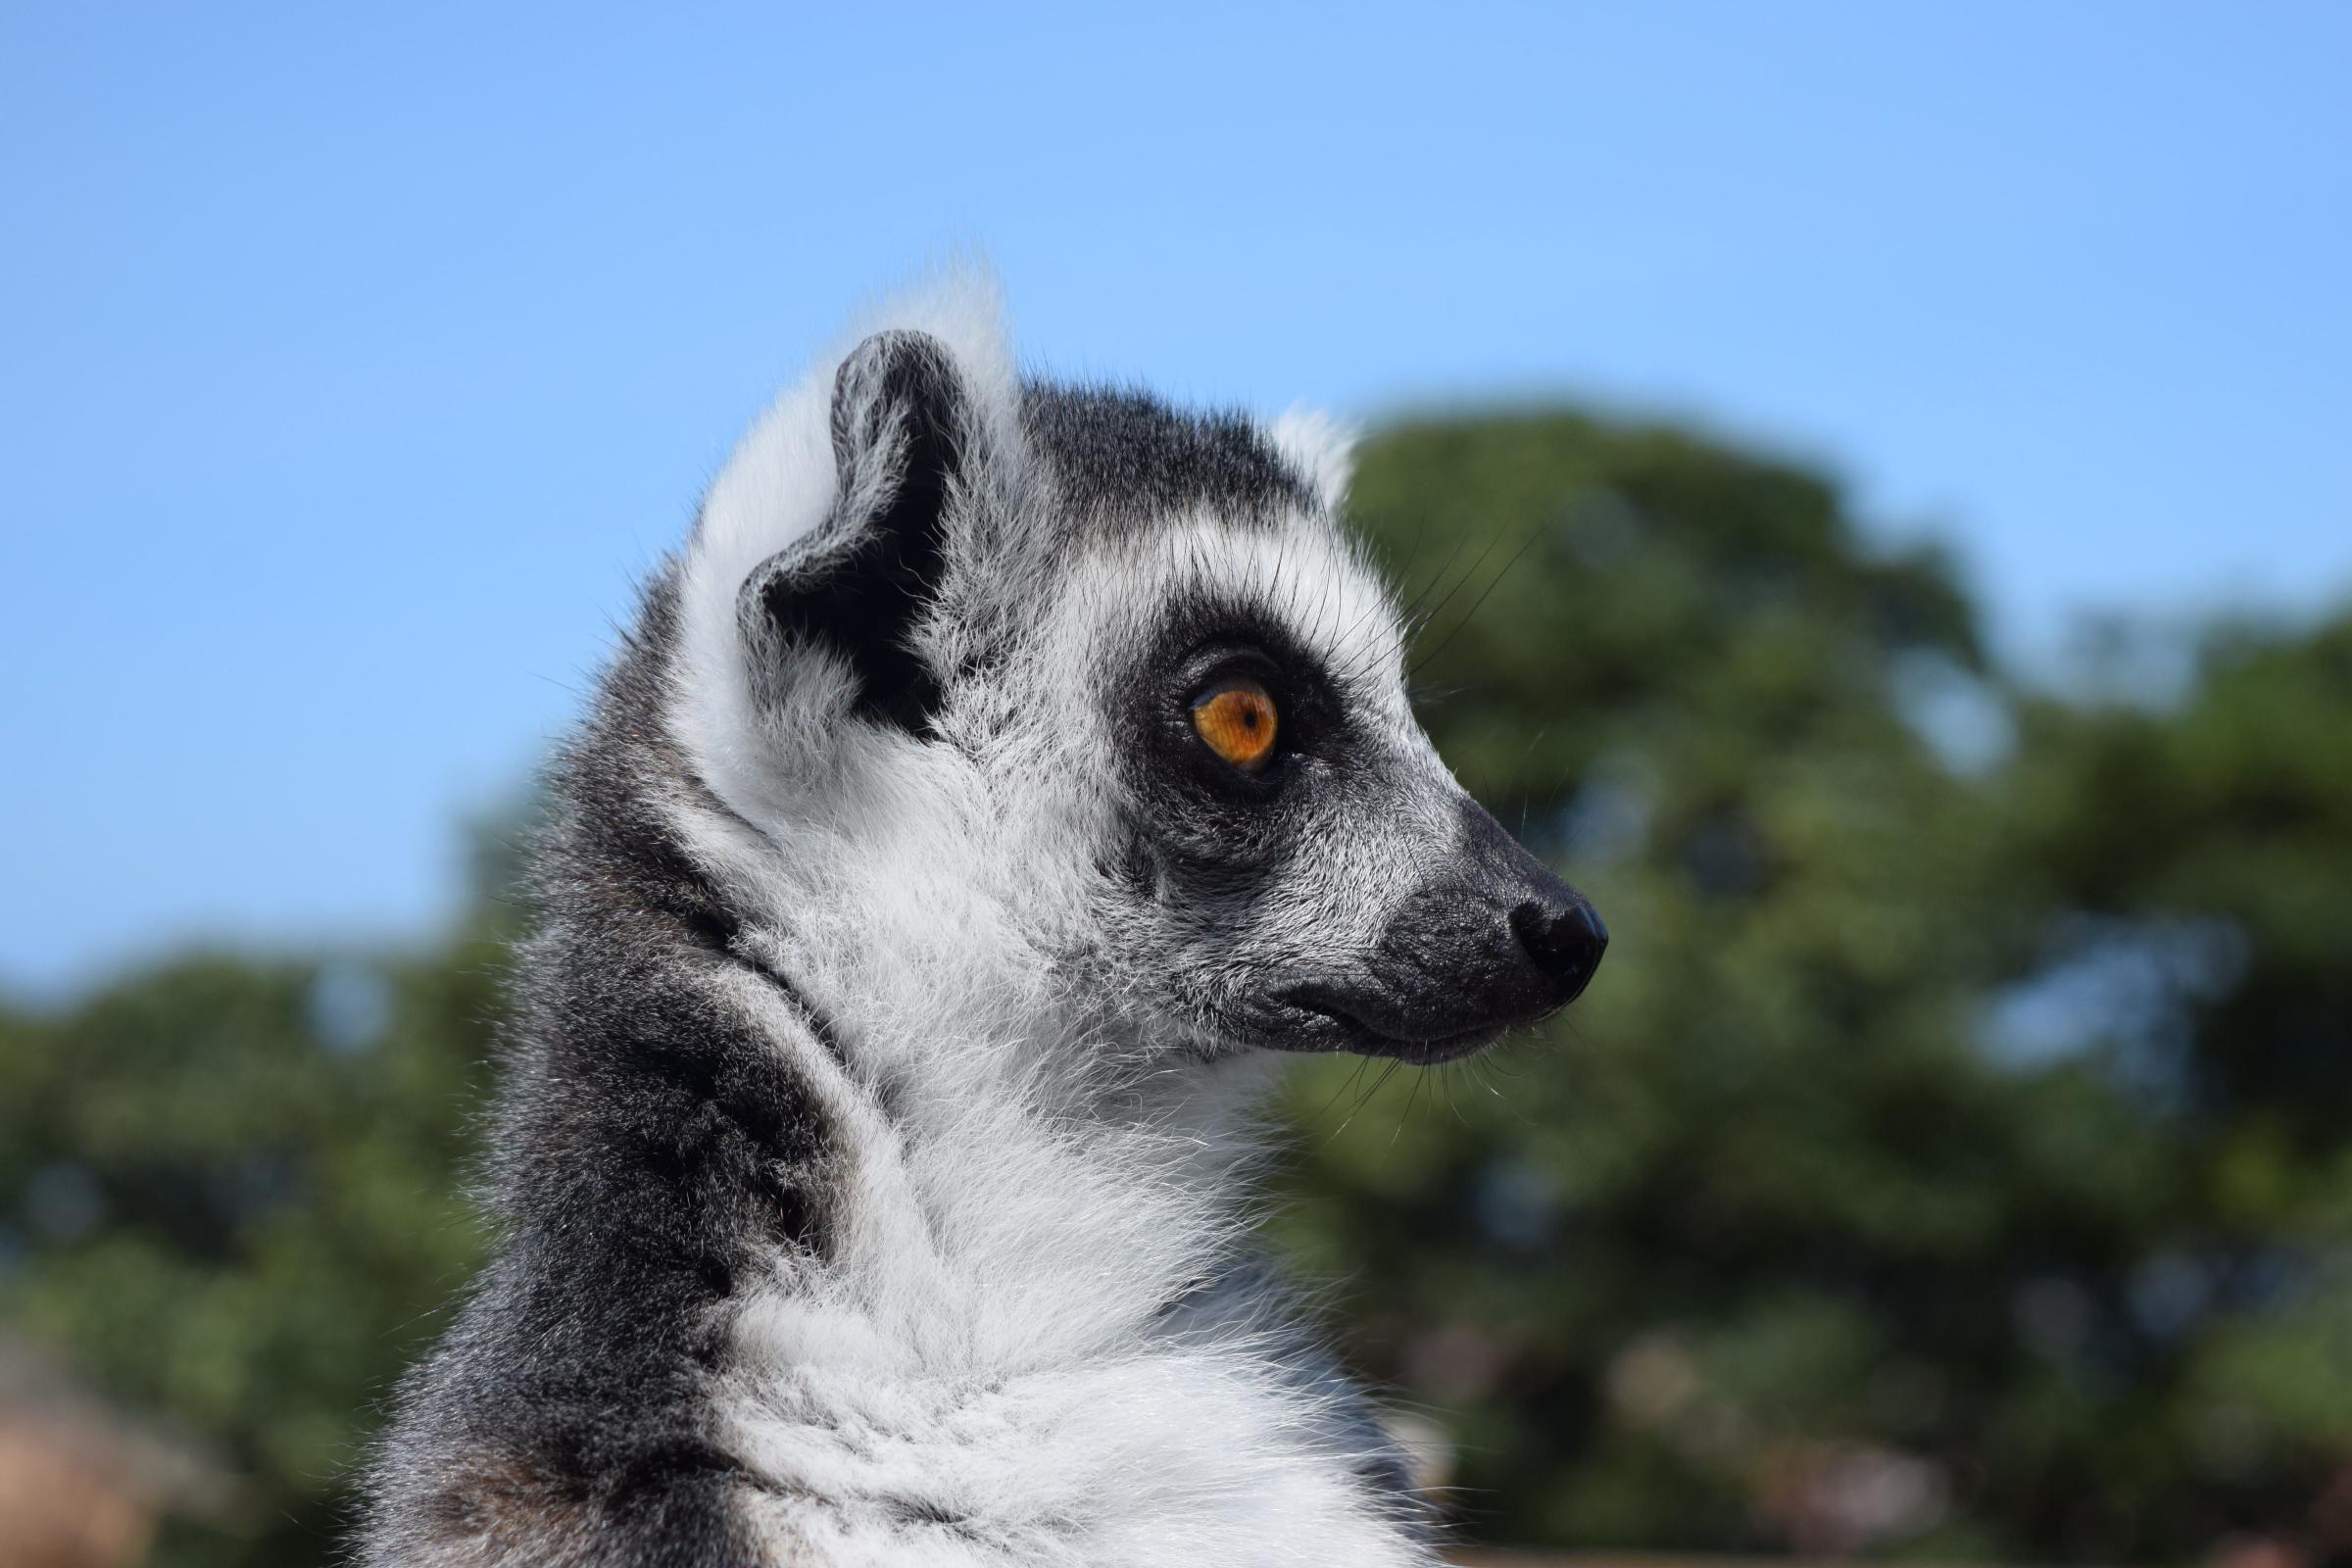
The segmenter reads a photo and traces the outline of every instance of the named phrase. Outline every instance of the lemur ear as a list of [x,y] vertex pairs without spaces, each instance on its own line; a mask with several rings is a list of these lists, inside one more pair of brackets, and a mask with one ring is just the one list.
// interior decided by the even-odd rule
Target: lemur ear
[[1344,503],[1354,466],[1355,431],[1348,425],[1319,410],[1296,408],[1275,418],[1269,430],[1276,447],[1322,503],[1327,512],[1337,513]]
[[829,427],[838,479],[833,513],[819,528],[753,572],[743,590],[740,614],[754,656],[755,683],[776,680],[791,650],[821,642],[845,657],[858,682],[857,711],[918,733],[940,703],[939,683],[910,638],[944,575],[946,513],[970,446],[971,402],[948,349],[929,334],[899,329],[868,337],[842,363],[835,381]]

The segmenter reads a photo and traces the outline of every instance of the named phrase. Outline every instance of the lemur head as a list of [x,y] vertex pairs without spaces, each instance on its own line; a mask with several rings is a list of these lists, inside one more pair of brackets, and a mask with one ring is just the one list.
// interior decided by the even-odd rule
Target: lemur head
[[800,954],[847,984],[925,997],[946,1015],[992,986],[1076,1021],[1066,1039],[1115,1037],[1152,1052],[1348,1051],[1430,1062],[1459,1055],[1571,1002],[1591,978],[1607,937],[1591,906],[1474,804],[1439,760],[1408,706],[1398,613],[1335,515],[1348,473],[1345,443],[1322,421],[1179,413],[1141,394],[1019,379],[991,309],[931,302],[908,325],[871,335],[768,415],[715,483],[678,575],[679,639],[669,662],[670,729],[736,827],[732,876],[764,898]]

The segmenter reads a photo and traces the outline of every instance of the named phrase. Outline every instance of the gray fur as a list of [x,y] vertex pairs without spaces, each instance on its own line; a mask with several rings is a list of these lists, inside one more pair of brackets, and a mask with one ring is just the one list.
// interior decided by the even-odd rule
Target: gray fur
[[[560,761],[494,1141],[493,1199],[504,1241],[454,1330],[408,1382],[376,1464],[361,1555],[367,1564],[1428,1563],[1420,1507],[1370,1408],[1299,1329],[1247,1231],[1255,1100],[1272,1050],[1345,1050],[1439,1060],[1563,1004],[1589,977],[1602,938],[1590,910],[1467,802],[1410,718],[1394,612],[1331,514],[1338,459],[1237,416],[1181,414],[1139,394],[1018,382],[991,312],[920,301],[779,404],[719,479],[687,551],[656,576],[584,729]],[[1279,702],[1284,751],[1261,775],[1220,761],[1192,726],[1193,695],[1240,671]]]

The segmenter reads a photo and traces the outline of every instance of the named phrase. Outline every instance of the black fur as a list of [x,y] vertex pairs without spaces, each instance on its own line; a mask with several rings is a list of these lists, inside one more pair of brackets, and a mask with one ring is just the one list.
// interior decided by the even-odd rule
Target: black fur
[[1313,489],[1277,453],[1254,423],[1240,414],[1181,412],[1141,391],[1032,382],[1023,388],[1022,422],[1031,450],[1051,465],[1063,502],[1077,518],[1114,527],[1132,527],[1169,519],[1205,505],[1229,522],[1269,521],[1287,508],[1318,512],[1322,504]]
[[882,333],[861,343],[837,373],[830,426],[843,507],[855,504],[881,472],[894,477],[871,515],[836,515],[826,526],[813,560],[796,552],[755,580],[758,606],[774,637],[773,658],[793,643],[821,638],[848,656],[860,677],[858,710],[863,715],[920,733],[942,700],[939,681],[911,645],[912,630],[943,580],[947,516],[960,461],[971,438],[969,402],[942,346],[922,333]]
[[[690,1568],[760,1561],[736,1503],[763,1483],[721,1448],[712,1391],[738,1291],[782,1250],[826,1257],[837,1220],[844,1141],[777,1047],[718,1000],[747,982],[774,988],[817,1047],[840,1057],[828,1024],[754,954],[727,894],[680,844],[662,803],[687,790],[705,812],[719,813],[664,718],[679,606],[671,573],[649,587],[637,628],[604,681],[591,720],[555,770],[553,823],[538,850],[541,932],[526,949],[496,1120],[489,1199],[503,1241],[453,1331],[406,1386],[372,1474],[363,1562]],[[832,436],[844,512],[753,574],[734,605],[756,686],[796,648],[821,640],[852,661],[866,717],[921,732],[939,709],[944,672],[925,664],[920,633],[946,583],[977,431],[969,396],[938,343],[907,332],[868,340],[836,377]],[[1240,416],[1183,415],[1137,393],[1028,386],[1019,409],[1036,483],[1073,527],[1131,527],[1203,507],[1241,524],[1322,503]],[[1209,804],[1187,753],[1160,782],[1178,791],[1134,871],[1171,887],[1214,858],[1200,841],[1245,802]],[[1215,635],[1286,652],[1275,616],[1182,606],[1160,659],[1175,680]],[[1301,1344],[1294,1375],[1344,1404],[1337,1419],[1401,1515],[1412,1508],[1401,1472],[1364,1409]],[[1313,741],[1330,684],[1299,657],[1283,696],[1294,745]],[[1297,765],[1333,767],[1310,747]]]
[[727,1505],[728,1491],[751,1480],[714,1444],[706,1383],[721,1348],[728,1295],[758,1253],[781,1245],[820,1251],[828,1245],[830,1128],[773,1051],[714,1002],[698,978],[747,961],[732,946],[737,921],[651,807],[650,780],[686,778],[661,723],[659,666],[673,626],[672,593],[665,579],[649,593],[640,628],[611,675],[589,727],[555,774],[556,818],[541,847],[539,893],[547,922],[524,956],[520,1020],[513,1031],[497,1118],[490,1200],[506,1241],[452,1333],[407,1388],[374,1481],[368,1562],[392,1564],[469,1541],[486,1555],[457,1560],[534,1562],[705,1566],[756,1558]]

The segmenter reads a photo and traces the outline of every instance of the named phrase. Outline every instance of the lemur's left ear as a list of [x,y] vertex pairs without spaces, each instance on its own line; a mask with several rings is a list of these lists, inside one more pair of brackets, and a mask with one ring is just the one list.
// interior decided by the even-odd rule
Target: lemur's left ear
[[1335,513],[1342,507],[1353,472],[1354,428],[1321,411],[1298,407],[1274,419],[1268,431],[1277,449],[1320,500],[1327,511]]
[[754,685],[779,677],[788,650],[821,641],[846,658],[858,684],[857,710],[867,716],[918,732],[940,703],[939,682],[912,641],[924,608],[942,584],[948,508],[956,491],[973,434],[970,397],[947,348],[927,333],[900,330],[869,336],[842,364],[835,379],[830,425],[837,480],[833,513],[817,529],[754,571],[742,590],[739,614],[754,660]]

